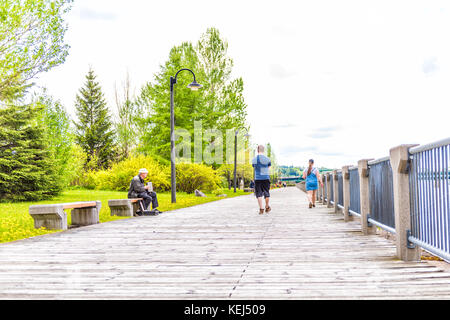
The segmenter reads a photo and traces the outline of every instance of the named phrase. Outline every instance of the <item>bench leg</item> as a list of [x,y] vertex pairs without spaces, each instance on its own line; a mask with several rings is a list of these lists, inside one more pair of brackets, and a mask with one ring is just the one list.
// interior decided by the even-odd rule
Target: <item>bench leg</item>
[[64,211],[62,213],[66,217],[62,217],[58,215],[52,214],[42,214],[34,216],[33,215],[34,221],[34,226],[35,228],[39,228],[44,227],[49,230],[66,230],[67,228],[67,217]]
[[128,205],[123,205],[125,206],[110,206],[111,216],[133,216],[133,211],[132,206]]
[[97,201],[97,207],[91,208],[77,208],[73,209],[71,214],[72,218],[72,225],[85,226],[99,223],[99,214],[101,206],[101,202]]
[[120,200],[111,200],[107,203],[109,203],[110,212],[111,216],[124,216],[131,217],[133,216],[135,211],[136,211],[135,203],[131,203],[131,201],[127,199],[122,199]]
[[29,212],[32,217],[34,221],[34,227],[39,228],[44,227],[49,230],[67,230],[67,215],[64,211],[62,205],[49,205],[47,206],[30,206]]

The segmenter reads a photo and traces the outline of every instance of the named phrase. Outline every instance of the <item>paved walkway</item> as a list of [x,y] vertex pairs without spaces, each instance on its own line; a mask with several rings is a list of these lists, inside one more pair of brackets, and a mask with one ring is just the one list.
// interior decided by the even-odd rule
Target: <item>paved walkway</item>
[[392,242],[380,236],[362,236],[359,222],[344,223],[343,217],[320,205],[316,208],[308,209],[305,194],[296,188],[272,190],[272,212],[261,216],[257,214],[256,201],[252,195],[228,199],[170,212],[154,217],[141,217],[110,222],[0,245],[0,299],[9,299],[228,299],[331,299],[450,298],[450,273],[428,262],[406,263],[395,259],[395,248]]

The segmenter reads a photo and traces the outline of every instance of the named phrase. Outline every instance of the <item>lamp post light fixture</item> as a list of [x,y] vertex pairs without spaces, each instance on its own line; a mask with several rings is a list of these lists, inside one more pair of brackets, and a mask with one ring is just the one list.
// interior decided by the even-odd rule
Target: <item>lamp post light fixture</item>
[[174,86],[177,82],[177,77],[180,72],[185,70],[190,72],[193,76],[193,82],[186,86],[195,92],[203,86],[197,83],[195,75],[193,71],[187,68],[183,68],[176,72],[174,77],[170,76],[170,114],[171,132],[170,136],[171,144],[171,202],[176,204],[176,182],[175,159],[175,145],[174,124],[175,126],[174,119]]
[[239,127],[235,132],[235,145],[234,164],[234,193],[236,193],[237,176],[237,136],[239,132],[239,130],[244,129],[245,129],[247,133],[244,136],[248,138],[250,136],[248,133],[248,129],[244,127]]

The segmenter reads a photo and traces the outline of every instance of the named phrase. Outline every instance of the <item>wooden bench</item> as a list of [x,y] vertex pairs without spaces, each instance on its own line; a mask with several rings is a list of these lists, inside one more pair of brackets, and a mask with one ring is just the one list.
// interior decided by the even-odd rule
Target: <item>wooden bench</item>
[[138,201],[143,200],[143,198],[134,198],[132,199],[118,199],[108,200],[108,204],[111,212],[111,216],[134,216],[135,212],[139,209],[139,205]]
[[77,226],[85,226],[99,223],[99,214],[101,207],[101,201],[90,201],[88,202],[79,202],[56,204],[35,205],[29,206],[29,214],[33,217],[35,229],[36,228],[44,227],[51,230],[65,230],[68,228],[67,217],[67,213],[63,210],[67,210],[71,209],[72,221],[72,225]]

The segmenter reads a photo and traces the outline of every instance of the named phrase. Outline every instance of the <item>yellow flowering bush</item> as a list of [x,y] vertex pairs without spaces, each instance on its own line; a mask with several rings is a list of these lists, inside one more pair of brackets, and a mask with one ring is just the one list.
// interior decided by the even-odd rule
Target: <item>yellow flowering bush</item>
[[146,181],[151,181],[155,191],[166,191],[170,189],[170,172],[168,167],[160,164],[149,156],[139,155],[140,156],[135,156],[115,164],[110,169],[95,171],[87,171],[84,175],[81,184],[84,187],[89,189],[123,191],[127,191],[129,187],[132,178],[138,174],[139,169],[146,168],[149,172]]
[[176,167],[176,177],[177,189],[189,193],[193,193],[197,189],[203,192],[209,192],[218,188],[221,183],[221,178],[214,169],[208,166],[201,164],[180,163]]

